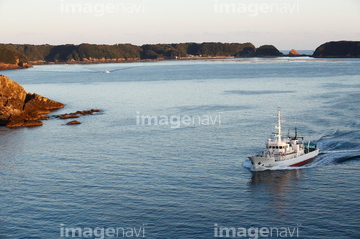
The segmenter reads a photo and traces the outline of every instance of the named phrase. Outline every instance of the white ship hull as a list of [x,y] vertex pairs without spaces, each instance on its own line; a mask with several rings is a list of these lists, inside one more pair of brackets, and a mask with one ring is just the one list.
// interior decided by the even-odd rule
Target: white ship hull
[[278,124],[274,127],[279,131],[275,134],[273,139],[269,138],[266,144],[266,150],[261,153],[254,156],[250,156],[249,159],[251,160],[254,170],[261,170],[268,169],[274,167],[291,167],[300,166],[304,164],[319,154],[319,150],[316,144],[310,144],[309,140],[306,144],[303,137],[297,137],[297,127],[295,127],[295,135],[291,138],[289,134],[287,138],[282,138],[281,127],[281,117],[280,108],[278,108]]
[[292,167],[304,165],[306,163],[311,159],[315,157],[319,154],[319,150],[317,149],[315,150],[305,154],[300,155],[296,153],[285,155],[272,155],[272,156],[265,154],[258,155],[249,157],[252,163],[255,170],[270,168],[279,166]]

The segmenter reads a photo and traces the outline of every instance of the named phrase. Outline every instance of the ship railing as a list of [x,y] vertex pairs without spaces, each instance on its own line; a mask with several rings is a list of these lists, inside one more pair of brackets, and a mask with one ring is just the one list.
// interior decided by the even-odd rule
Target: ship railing
[[270,158],[274,156],[274,154],[266,151],[263,151],[258,153],[254,156],[257,157],[259,157]]
[[275,161],[282,161],[290,159],[297,157],[297,153],[290,153],[292,154],[282,155],[275,157]]

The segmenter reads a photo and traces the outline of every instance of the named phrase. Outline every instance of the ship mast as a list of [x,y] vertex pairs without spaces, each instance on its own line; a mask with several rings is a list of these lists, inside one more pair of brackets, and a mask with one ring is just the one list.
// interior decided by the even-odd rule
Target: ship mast
[[281,142],[281,135],[282,137],[281,130],[281,114],[280,107],[278,107],[278,115],[277,113],[278,118],[278,122],[277,126],[274,127],[279,130],[278,131],[278,133],[274,136],[278,138],[278,140],[277,138],[278,142]]

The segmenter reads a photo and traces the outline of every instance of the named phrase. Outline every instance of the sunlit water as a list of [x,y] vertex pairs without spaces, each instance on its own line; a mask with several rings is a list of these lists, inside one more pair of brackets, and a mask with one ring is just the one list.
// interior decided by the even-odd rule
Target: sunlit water
[[[65,228],[136,228],[147,238],[214,238],[222,227],[249,228],[271,227],[297,229],[298,238],[360,238],[360,180],[358,175],[360,162],[360,61],[336,59],[281,58],[273,59],[190,61],[175,61],[147,63],[36,66],[32,69],[0,72],[23,85],[28,92],[34,92],[66,104],[65,108],[53,113],[57,114],[95,108],[102,109],[100,113],[79,118],[81,125],[67,126],[65,121],[53,118],[36,128],[0,129],[0,238],[65,238]],[[262,150],[267,139],[275,129],[277,106],[282,108],[284,132],[297,126],[300,134],[317,143],[322,153],[311,164],[292,169],[284,168],[275,171],[251,172],[248,156]],[[162,124],[142,125],[141,116],[162,116]],[[185,120],[178,125],[176,119]]]

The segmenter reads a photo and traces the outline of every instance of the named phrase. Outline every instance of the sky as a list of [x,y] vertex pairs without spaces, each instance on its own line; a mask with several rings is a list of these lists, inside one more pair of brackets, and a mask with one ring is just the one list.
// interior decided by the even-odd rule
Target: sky
[[106,44],[129,43],[136,45],[163,43],[196,42],[215,42],[240,43],[251,42],[257,47],[267,44],[275,45],[279,50],[295,49],[300,50],[314,50],[320,45],[328,41],[349,40],[360,40],[360,0],[228,0],[31,0],[0,0],[0,43],[29,44],[50,44],[54,45],[90,43],[95,44]]

